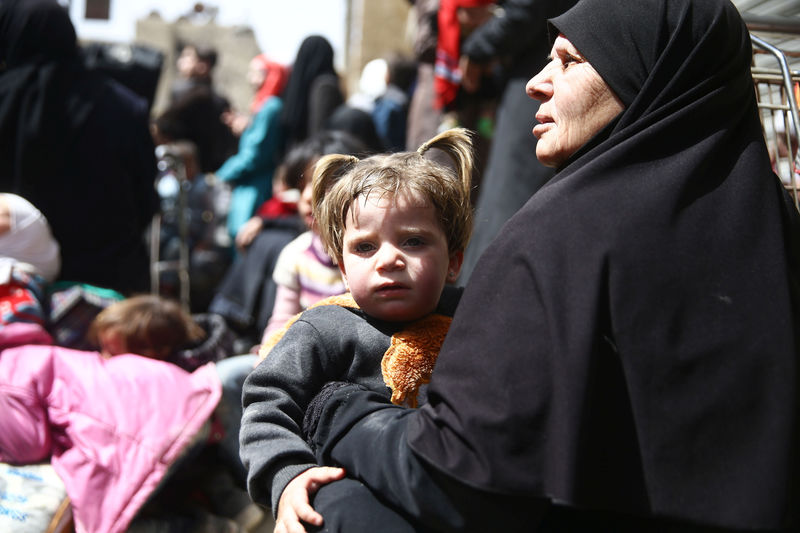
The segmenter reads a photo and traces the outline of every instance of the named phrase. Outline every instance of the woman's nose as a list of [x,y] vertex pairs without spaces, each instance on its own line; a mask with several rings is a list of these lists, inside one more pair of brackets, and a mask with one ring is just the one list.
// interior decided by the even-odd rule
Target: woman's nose
[[544,101],[548,99],[552,96],[553,92],[552,80],[549,74],[549,64],[528,81],[526,85],[526,93],[529,97],[537,100]]

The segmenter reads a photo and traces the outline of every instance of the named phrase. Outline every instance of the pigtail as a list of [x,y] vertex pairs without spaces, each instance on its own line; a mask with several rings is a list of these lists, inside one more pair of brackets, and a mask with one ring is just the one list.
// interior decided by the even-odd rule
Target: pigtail
[[359,162],[358,158],[354,156],[338,154],[332,154],[321,157],[318,161],[315,166],[312,179],[312,204],[316,217],[316,212],[320,207],[326,193],[338,179]]
[[455,164],[456,171],[463,190],[467,198],[470,196],[472,175],[474,164],[473,146],[470,131],[463,128],[455,128],[444,131],[424,143],[417,149],[417,153],[422,156],[429,150],[433,148],[441,150],[449,156]]
[[338,262],[342,247],[344,220],[344,213],[338,211],[344,203],[339,197],[341,193],[334,198],[329,193],[340,178],[355,167],[360,162],[356,156],[337,154],[331,154],[321,157],[316,163],[312,179],[312,212],[316,222],[316,229],[328,254],[334,261]]

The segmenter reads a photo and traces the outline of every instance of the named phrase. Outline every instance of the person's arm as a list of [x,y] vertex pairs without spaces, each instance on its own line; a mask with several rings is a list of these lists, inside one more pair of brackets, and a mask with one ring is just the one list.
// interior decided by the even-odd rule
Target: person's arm
[[325,388],[309,407],[309,411],[319,409],[316,417],[307,420],[305,429],[321,464],[346,466],[348,476],[360,479],[385,501],[402,511],[418,525],[445,531],[533,531],[549,506],[543,500],[527,499],[499,494],[493,494],[470,487],[442,473],[415,454],[407,442],[408,423],[419,411],[393,405],[382,395],[353,384],[332,384]]
[[223,181],[233,181],[256,171],[271,161],[276,148],[280,140],[280,129],[278,125],[279,118],[282,108],[282,103],[280,99],[272,96],[259,111],[248,128],[244,131],[240,140],[238,152],[229,158],[215,173],[218,178]]
[[276,511],[279,498],[285,486],[300,473],[317,465],[313,453],[301,435],[302,420],[307,405],[324,382],[327,370],[323,363],[326,354],[317,329],[301,319],[288,330],[281,341],[271,352],[251,373],[246,380],[243,389],[243,404],[244,410],[240,435],[240,453],[243,463],[248,471],[248,488],[253,501],[272,507]]
[[43,402],[35,396],[35,388],[7,390],[0,384],[0,447],[0,462],[6,462],[16,464],[23,464],[41,461],[51,454],[51,437]]
[[238,229],[235,239],[235,244],[240,253],[248,247],[263,228],[264,222],[262,218],[258,216],[253,216]]
[[51,384],[48,378],[53,372],[51,363],[46,355],[48,349],[28,346],[5,349],[0,357],[0,415],[0,462],[23,464],[41,461],[50,455],[52,446],[52,438],[47,409],[47,398]]

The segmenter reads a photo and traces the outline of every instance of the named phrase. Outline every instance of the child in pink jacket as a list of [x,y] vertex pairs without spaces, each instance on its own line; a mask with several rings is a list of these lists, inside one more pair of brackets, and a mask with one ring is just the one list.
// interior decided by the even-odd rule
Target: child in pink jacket
[[213,364],[207,364],[190,373],[170,363],[127,353],[108,358],[97,352],[78,351],[49,345],[52,341],[48,333],[36,323],[15,323],[0,330],[0,462],[23,464],[49,460],[63,482],[72,504],[77,531],[91,533],[122,533],[163,479],[168,470],[195,439],[202,438],[201,431],[219,402],[221,391],[220,382]]

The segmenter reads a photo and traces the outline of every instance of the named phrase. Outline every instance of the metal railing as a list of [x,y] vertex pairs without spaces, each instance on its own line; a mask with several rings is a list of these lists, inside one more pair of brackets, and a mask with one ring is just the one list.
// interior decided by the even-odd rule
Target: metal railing
[[800,98],[800,72],[791,70],[786,52],[761,37],[751,34],[753,46],[753,58],[752,73],[763,131],[774,169],[784,184],[793,194],[796,206],[800,209],[800,154],[798,154],[798,136],[800,121],[798,114],[798,98]]

